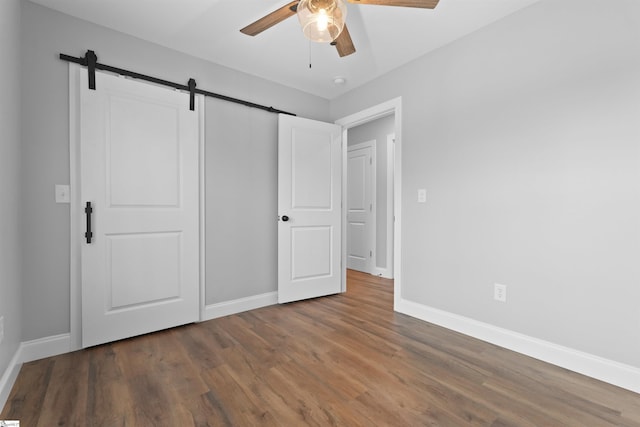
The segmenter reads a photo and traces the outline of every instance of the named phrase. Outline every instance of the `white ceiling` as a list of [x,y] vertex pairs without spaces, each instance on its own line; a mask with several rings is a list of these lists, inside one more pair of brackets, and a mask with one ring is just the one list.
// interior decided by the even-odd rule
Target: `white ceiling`
[[[540,0],[441,0],[435,10],[396,7],[348,4],[347,24],[357,50],[355,54],[340,59],[334,47],[327,44],[310,43],[303,37],[296,15],[254,37],[247,36],[238,31],[243,27],[286,4],[290,0],[31,0],[31,1],[73,16],[216,63],[311,93],[324,98],[332,99],[395,68]],[[339,76],[347,79],[344,85],[334,85],[334,78]]]

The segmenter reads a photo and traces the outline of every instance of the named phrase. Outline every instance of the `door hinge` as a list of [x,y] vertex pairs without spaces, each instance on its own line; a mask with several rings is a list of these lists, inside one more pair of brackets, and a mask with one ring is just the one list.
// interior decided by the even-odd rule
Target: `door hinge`
[[372,212],[372,204],[370,204],[370,212]]
[[372,252],[370,249],[370,257],[372,257]]
[[372,157],[370,157],[369,161],[370,159],[370,165],[372,165]]

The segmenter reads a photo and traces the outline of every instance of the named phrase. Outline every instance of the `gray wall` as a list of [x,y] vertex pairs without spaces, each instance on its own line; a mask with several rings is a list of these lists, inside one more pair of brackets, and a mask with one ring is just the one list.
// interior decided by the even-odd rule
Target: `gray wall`
[[[376,259],[375,266],[383,268],[387,268],[386,261],[387,239],[387,159],[386,142],[387,144],[387,135],[395,133],[395,115],[390,115],[349,129],[347,138],[349,146],[368,141],[376,140],[376,249]],[[389,203],[393,203],[392,199]]]
[[[22,47],[23,153],[25,166],[22,179],[24,234],[24,280],[23,341],[69,332],[69,205],[55,205],[54,200],[54,183],[69,183],[68,78],[68,64],[58,59],[59,52],[81,57],[89,49],[95,50],[99,61],[173,81],[186,82],[192,76],[200,88],[294,112],[301,116],[323,120],[328,119],[329,107],[328,101],[171,50],[23,1],[22,6]],[[268,117],[247,108],[210,100],[206,110],[207,190],[207,280],[206,299],[208,304],[276,290],[272,252],[263,249],[276,247],[273,200],[263,203],[263,198],[275,197],[275,146],[274,115]],[[250,222],[241,228],[224,216],[233,210],[238,221]],[[248,169],[249,165],[254,166],[252,178],[244,176],[242,180],[233,179]],[[225,263],[233,255],[246,260],[242,265]],[[251,203],[250,212],[238,210]],[[231,226],[236,227],[234,234],[227,231]],[[249,223],[257,217],[260,225]]]
[[212,165],[206,169],[206,207],[207,211],[206,234],[206,277],[208,285],[206,299],[208,305],[277,290],[277,153],[278,115],[217,100],[210,100],[207,104],[207,165]]
[[0,378],[3,375],[21,340],[21,316],[20,231],[19,208],[20,203],[19,178],[20,156],[20,105],[21,101],[20,86],[20,0],[2,0],[0,4],[0,77],[2,88],[0,99],[0,278],[0,316],[4,316],[4,339],[0,347]]
[[[332,117],[336,119],[402,95],[403,130],[402,209],[402,298],[640,368],[640,125],[640,3],[636,0],[599,0],[544,0],[404,66],[331,102]],[[492,301],[493,283],[508,285],[508,303]],[[427,189],[427,204],[416,204],[416,189]]]

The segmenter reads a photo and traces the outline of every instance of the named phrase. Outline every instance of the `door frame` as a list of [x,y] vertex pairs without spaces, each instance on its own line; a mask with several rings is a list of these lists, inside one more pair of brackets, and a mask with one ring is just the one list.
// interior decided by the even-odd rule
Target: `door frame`
[[[371,150],[371,156],[372,160],[371,167],[370,186],[372,208],[370,217],[371,217],[370,223],[368,226],[368,237],[370,244],[370,249],[372,253],[367,264],[367,273],[374,275],[377,269],[376,265],[377,247],[377,188],[376,184],[377,170],[377,160],[376,156],[377,144],[375,139],[373,140],[367,141],[350,146],[347,146],[347,154],[351,151],[369,147]],[[347,216],[349,207],[347,203],[342,206],[346,206]],[[348,178],[347,180],[345,188],[348,187]],[[348,235],[344,237],[348,239]],[[344,199],[347,200],[348,196]]]
[[394,205],[393,201],[395,193],[394,189],[395,167],[394,158],[395,160],[395,133],[387,134],[386,145],[386,158],[387,162],[386,173],[386,197],[387,201],[386,210],[386,243],[387,241],[385,259],[386,259],[385,268],[375,267],[382,277],[394,279],[394,249],[393,245],[388,243],[394,241]]
[[[402,110],[402,98],[398,97],[334,121],[341,126],[343,130],[343,178],[347,177],[347,131],[351,128],[393,114],[394,120],[395,147],[393,184],[394,192],[393,214],[395,219],[393,228],[394,232],[393,245],[394,251],[393,262],[394,284],[394,310],[397,311],[401,296],[402,261],[401,242],[402,178]],[[346,224],[346,209],[343,209],[342,232],[342,291],[346,293],[346,234],[345,230]],[[343,179],[343,196],[342,205],[346,207],[346,179]]]
[[[80,170],[80,94],[79,86],[80,78],[80,73],[84,71],[83,67],[74,63],[69,63],[69,133],[70,185],[70,334],[69,351],[74,351],[82,348],[82,313],[81,248],[83,232],[81,225],[82,207],[80,196],[81,175]],[[205,189],[204,163],[205,135],[205,104],[203,95],[195,95],[198,106],[199,145],[198,150],[199,176],[199,309],[198,317],[201,322],[204,318],[205,306],[205,230],[205,205],[204,201]],[[139,84],[151,84],[143,81]]]

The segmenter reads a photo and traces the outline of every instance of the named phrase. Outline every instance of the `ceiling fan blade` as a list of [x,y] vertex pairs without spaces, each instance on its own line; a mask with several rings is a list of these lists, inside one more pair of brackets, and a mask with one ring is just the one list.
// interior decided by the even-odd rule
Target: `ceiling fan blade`
[[341,57],[347,56],[351,54],[355,53],[356,50],[348,30],[346,24],[342,31],[336,39],[331,43],[335,45],[339,55]]
[[240,30],[243,33],[252,36],[254,36],[275,25],[296,14],[296,10],[299,0],[295,0],[252,23]]
[[433,9],[438,5],[439,0],[348,0],[350,3],[359,4],[377,5],[392,6],[407,7],[422,8]]

